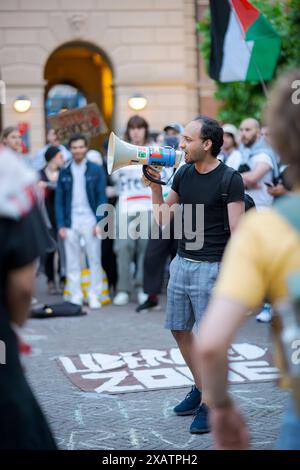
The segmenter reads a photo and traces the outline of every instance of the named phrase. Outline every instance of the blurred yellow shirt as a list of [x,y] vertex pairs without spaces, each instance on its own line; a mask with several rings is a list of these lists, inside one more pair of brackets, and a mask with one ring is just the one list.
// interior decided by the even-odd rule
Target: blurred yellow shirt
[[258,212],[253,210],[246,214],[231,238],[226,249],[221,268],[220,274],[214,290],[215,295],[238,301],[252,310],[260,306],[265,299],[274,304],[279,300],[287,297],[286,278],[289,273],[300,270],[300,235],[291,227],[287,221],[273,209]]

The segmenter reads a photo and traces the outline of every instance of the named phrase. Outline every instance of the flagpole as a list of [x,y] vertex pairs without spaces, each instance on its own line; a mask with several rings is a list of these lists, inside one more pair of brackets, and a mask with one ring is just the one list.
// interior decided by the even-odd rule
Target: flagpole
[[[259,77],[259,80],[261,84],[265,96],[268,100],[268,93],[269,93],[265,82],[263,78],[259,68],[254,58],[252,58],[255,68]],[[235,16],[239,26],[241,32],[243,37],[244,37],[244,31],[241,24],[238,16],[232,3],[232,0],[228,0],[232,10]],[[250,57],[252,52],[247,41],[244,38],[244,41],[249,52]]]

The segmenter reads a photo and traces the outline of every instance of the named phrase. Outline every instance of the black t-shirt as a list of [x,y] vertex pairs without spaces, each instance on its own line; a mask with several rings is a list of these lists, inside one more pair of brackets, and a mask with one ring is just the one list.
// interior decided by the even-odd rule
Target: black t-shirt
[[[220,262],[230,234],[224,230],[224,208],[221,196],[221,182],[227,167],[224,163],[220,163],[215,169],[208,173],[204,174],[200,174],[196,169],[194,164],[187,164],[182,166],[175,175],[172,188],[179,196],[180,202],[183,206],[182,225],[182,237],[179,241],[178,248],[178,255],[182,257],[198,261]],[[243,181],[240,175],[237,173],[233,175],[229,189],[228,203],[242,201],[244,201],[244,186]],[[204,225],[201,221],[201,207],[197,209],[196,205],[203,205]],[[197,237],[195,236],[191,239],[191,232],[197,233]],[[196,209],[198,222],[196,225]],[[187,244],[193,244],[192,249]]]

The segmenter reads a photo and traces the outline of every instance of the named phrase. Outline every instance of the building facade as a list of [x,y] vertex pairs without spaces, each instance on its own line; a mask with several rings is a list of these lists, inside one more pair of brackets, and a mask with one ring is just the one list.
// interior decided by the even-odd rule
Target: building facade
[[[215,115],[216,106],[212,98],[213,84],[206,76],[197,45],[199,40],[195,23],[209,3],[206,0],[22,0],[0,0],[0,77],[6,88],[6,103],[1,106],[2,127],[25,121],[29,126],[30,147],[32,152],[45,143],[45,103],[50,89],[57,84],[69,84],[76,87],[87,97],[87,101],[97,103],[110,129],[122,135],[127,119],[135,112],[128,106],[128,99],[138,92],[147,98],[147,107],[139,113],[149,121],[152,130],[160,131],[169,121],[175,120],[184,123],[200,112]],[[31,101],[31,110],[21,114],[14,111],[13,104],[18,95],[27,95]]]

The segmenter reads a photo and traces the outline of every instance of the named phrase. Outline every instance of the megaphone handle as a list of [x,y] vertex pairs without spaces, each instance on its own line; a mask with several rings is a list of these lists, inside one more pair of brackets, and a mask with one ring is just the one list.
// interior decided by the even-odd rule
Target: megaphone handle
[[149,165],[143,165],[142,169],[143,171],[144,176],[150,181],[154,183],[162,185],[166,185],[166,182],[159,180],[154,178],[148,173],[147,168]]

